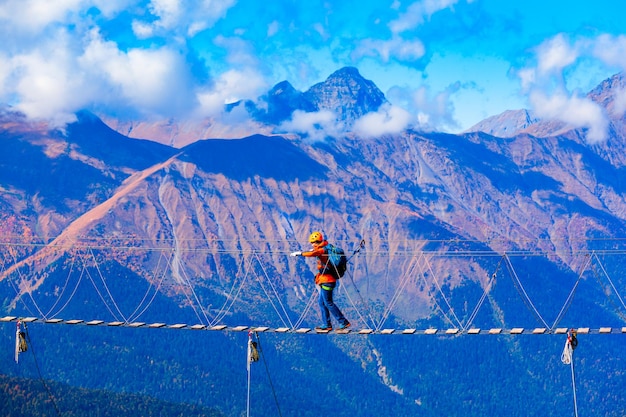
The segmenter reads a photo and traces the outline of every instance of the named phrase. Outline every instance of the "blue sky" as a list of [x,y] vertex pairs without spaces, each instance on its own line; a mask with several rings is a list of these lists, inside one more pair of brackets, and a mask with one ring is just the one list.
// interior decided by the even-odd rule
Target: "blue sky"
[[[85,108],[114,117],[138,120],[223,118],[223,104],[241,99],[255,99],[284,79],[302,92],[343,66],[354,66],[384,92],[391,104],[360,127],[378,134],[409,127],[458,133],[485,118],[508,109],[529,108],[541,115],[588,127],[593,140],[601,140],[606,133],[606,115],[583,96],[604,79],[626,68],[626,4],[619,0],[523,0],[361,0],[357,1],[217,0],[0,0],[0,100],[37,119],[45,119],[60,125],[72,120],[74,111]],[[626,110],[626,93],[616,98],[618,111]]]

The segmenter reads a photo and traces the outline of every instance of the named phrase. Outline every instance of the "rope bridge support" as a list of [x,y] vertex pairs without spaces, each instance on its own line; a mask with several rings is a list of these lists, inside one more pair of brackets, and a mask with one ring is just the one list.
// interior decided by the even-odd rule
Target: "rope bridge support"
[[[55,325],[85,326],[96,327],[100,326],[109,327],[143,328],[156,329],[187,330],[200,330],[238,332],[252,332],[261,333],[265,332],[299,334],[317,334],[321,333],[363,335],[370,335],[374,334],[387,335],[434,335],[447,336],[470,335],[534,335],[567,334],[573,329],[567,328],[558,328],[552,329],[540,327],[534,328],[515,327],[511,328],[490,328],[486,329],[476,328],[463,329],[457,328],[438,329],[434,328],[419,329],[415,328],[387,328],[378,330],[369,328],[326,331],[317,331],[313,328],[303,327],[292,328],[286,327],[255,326],[243,325],[232,326],[226,325],[211,325],[195,324],[191,325],[182,323],[170,324],[159,322],[152,323],[93,320],[88,321],[79,319],[65,320],[59,318],[47,319],[40,319],[36,317],[27,317],[21,318],[13,316],[0,317],[0,324],[13,322],[22,323],[35,323]],[[578,334],[626,334],[626,327],[617,328],[613,327],[602,327],[596,328],[580,327],[573,330]]]

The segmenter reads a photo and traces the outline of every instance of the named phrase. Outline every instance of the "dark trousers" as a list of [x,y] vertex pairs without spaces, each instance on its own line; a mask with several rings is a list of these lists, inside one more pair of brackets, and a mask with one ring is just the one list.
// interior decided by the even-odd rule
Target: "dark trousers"
[[323,322],[327,327],[332,327],[330,314],[342,325],[346,325],[348,321],[333,301],[333,291],[336,287],[336,283],[325,283],[319,285],[319,304]]

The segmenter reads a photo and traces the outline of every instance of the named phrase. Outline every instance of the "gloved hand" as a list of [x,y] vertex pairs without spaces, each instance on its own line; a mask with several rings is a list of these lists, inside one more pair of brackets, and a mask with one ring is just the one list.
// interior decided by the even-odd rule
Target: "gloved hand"
[[302,251],[297,251],[293,252],[289,255],[293,257],[300,256],[302,255]]

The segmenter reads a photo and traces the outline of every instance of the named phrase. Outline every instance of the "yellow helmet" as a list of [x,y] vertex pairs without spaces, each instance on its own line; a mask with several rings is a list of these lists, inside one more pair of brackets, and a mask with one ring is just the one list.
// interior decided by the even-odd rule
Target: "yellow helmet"
[[324,237],[322,233],[321,232],[315,231],[310,235],[309,240],[310,243],[321,243],[323,240],[324,242]]

